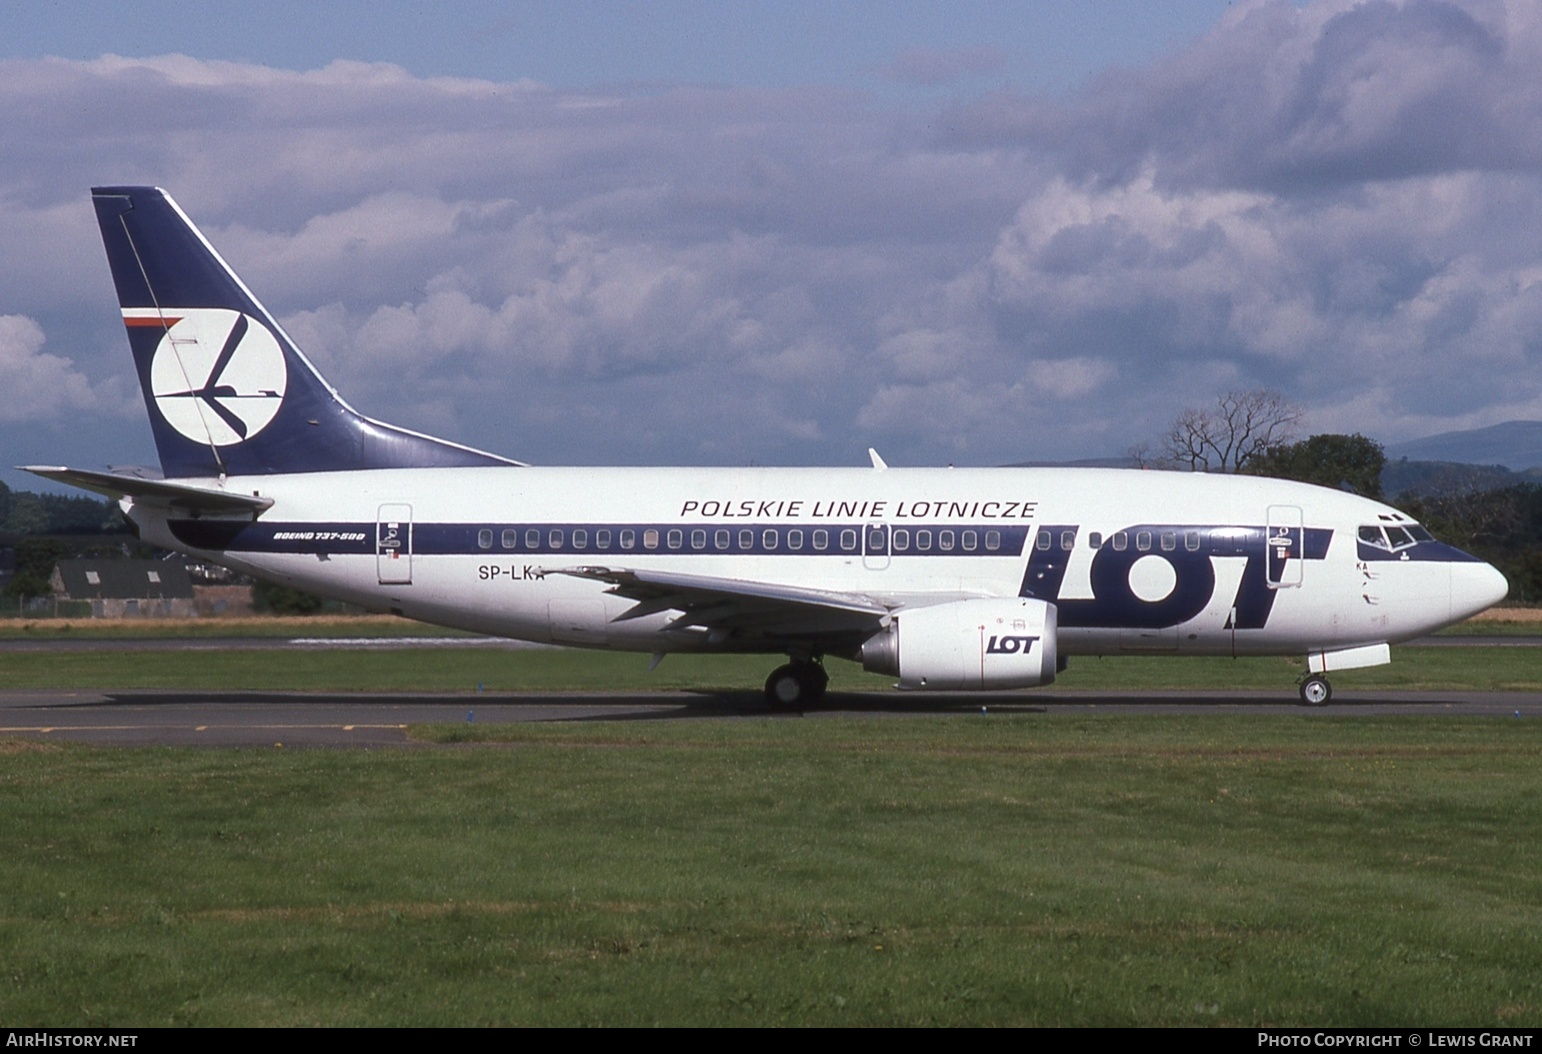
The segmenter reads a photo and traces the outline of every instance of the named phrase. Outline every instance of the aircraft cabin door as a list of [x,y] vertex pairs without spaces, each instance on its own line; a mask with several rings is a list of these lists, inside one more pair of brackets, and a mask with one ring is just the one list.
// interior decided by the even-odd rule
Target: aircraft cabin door
[[1267,585],[1271,588],[1286,588],[1301,586],[1304,549],[1303,513],[1298,506],[1270,505],[1268,509],[1268,520],[1266,534]]
[[378,509],[376,533],[376,548],[378,580],[381,585],[412,583],[412,508],[410,504],[381,504]]

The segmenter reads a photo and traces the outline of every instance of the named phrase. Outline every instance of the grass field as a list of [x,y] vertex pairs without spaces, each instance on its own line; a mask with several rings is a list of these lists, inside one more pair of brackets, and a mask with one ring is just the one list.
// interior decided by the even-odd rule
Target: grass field
[[[430,691],[549,691],[690,689],[734,691],[757,690],[777,660],[770,656],[671,656],[651,674],[645,657],[633,654],[560,650],[446,649],[361,649],[286,650],[281,660],[260,651],[184,651],[172,655],[133,650],[131,642],[167,638],[310,638],[463,637],[468,635],[390,616],[312,616],[173,620],[0,620],[0,640],[124,640],[126,649],[70,653],[13,651],[0,655],[0,688],[221,690]],[[1280,658],[1129,657],[1073,658],[1071,668],[1056,681],[1055,690],[1225,689],[1278,690],[1288,698],[1302,666],[1300,660]],[[1497,648],[1455,649],[1395,647],[1393,665],[1332,675],[1337,689],[1457,689],[1542,691],[1542,651]],[[1445,632],[1499,636],[1542,635],[1542,609],[1497,609]],[[864,673],[852,663],[831,660],[832,691],[886,691],[894,678]]]
[[[378,650],[337,647],[311,650],[136,651],[12,652],[0,656],[0,688],[225,690],[424,691],[546,691],[690,689],[736,691],[757,690],[777,660],[770,656],[670,656],[650,674],[646,655],[569,650],[433,649]],[[1053,690],[1228,689],[1272,690],[1292,699],[1301,662],[1282,658],[1128,657],[1072,658],[1070,668],[1056,680]],[[1332,674],[1334,688],[1542,690],[1542,648],[1399,648],[1388,666]],[[894,678],[865,673],[852,662],[830,661],[831,691],[888,691]]]
[[364,637],[466,637],[468,633],[389,615],[266,616],[196,618],[40,619],[0,618],[0,640],[99,639],[175,639],[305,637],[347,638]]
[[[88,748],[13,742],[1,748],[0,1017],[7,1025],[308,1024],[902,1024],[1538,1025],[1542,1010],[1542,724],[1473,718],[1021,717],[478,726],[503,744],[372,752]],[[447,741],[471,734],[464,726],[423,733]]]
[[[415,729],[421,748],[374,751],[111,749],[0,739],[0,1021],[10,1026],[203,1024],[930,1024],[1539,1025],[1542,1016],[1542,724],[1472,717],[1188,716],[1153,718],[992,713],[987,717],[463,725]],[[643,656],[544,650],[336,648],[318,650],[10,652],[0,657],[0,687],[385,690],[757,689],[772,659],[672,656],[650,675]],[[1284,659],[1076,659],[1055,689],[1266,688],[1292,699],[1296,665]],[[1335,687],[1542,688],[1542,649],[1396,648],[1392,666],[1334,675]],[[890,681],[832,661],[833,691],[886,690]]]
[[[72,619],[0,618],[0,640],[99,639],[195,639],[256,637],[260,638],[467,637],[465,632],[388,615],[265,616],[173,619],[152,618]],[[1542,635],[1542,608],[1494,608],[1440,632],[1444,635]]]

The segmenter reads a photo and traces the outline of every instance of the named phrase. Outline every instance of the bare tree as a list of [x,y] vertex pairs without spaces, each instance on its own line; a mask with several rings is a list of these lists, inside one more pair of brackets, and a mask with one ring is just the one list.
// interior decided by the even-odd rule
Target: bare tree
[[1175,467],[1198,471],[1236,472],[1252,460],[1281,445],[1295,441],[1297,424],[1303,415],[1302,409],[1290,403],[1279,393],[1265,390],[1229,392],[1219,398],[1212,409],[1186,409],[1174,422],[1165,440],[1165,456]]

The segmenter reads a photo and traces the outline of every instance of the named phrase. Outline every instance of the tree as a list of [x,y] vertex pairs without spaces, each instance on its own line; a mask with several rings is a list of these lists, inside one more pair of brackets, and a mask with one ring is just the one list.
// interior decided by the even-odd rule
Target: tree
[[1197,471],[1236,472],[1271,449],[1292,441],[1303,410],[1288,402],[1280,393],[1261,390],[1229,392],[1219,398],[1212,409],[1186,409],[1174,422],[1165,441],[1166,459],[1176,467]]
[[76,495],[43,494],[35,495],[47,520],[46,530],[51,533],[72,534],[89,534],[123,530],[124,523],[117,506],[113,501]]
[[57,562],[70,556],[70,547],[58,539],[38,538],[23,538],[15,546],[16,570],[5,590],[5,595],[26,598],[45,596],[51,593],[50,579]]
[[1290,479],[1341,489],[1346,487],[1361,496],[1378,499],[1382,498],[1381,475],[1387,459],[1380,444],[1357,433],[1352,435],[1319,434],[1298,442],[1277,446],[1248,461],[1244,471],[1250,474]]
[[67,534],[121,533],[125,531],[125,523],[115,502],[108,500],[75,495],[14,491],[0,482],[0,532],[33,535],[56,533]]
[[7,516],[0,528],[10,533],[35,535],[46,533],[49,529],[49,521],[48,512],[39,496],[34,493],[26,491],[11,492]]
[[277,615],[311,615],[321,610],[325,602],[323,598],[302,590],[260,579],[253,588],[253,604],[257,611]]

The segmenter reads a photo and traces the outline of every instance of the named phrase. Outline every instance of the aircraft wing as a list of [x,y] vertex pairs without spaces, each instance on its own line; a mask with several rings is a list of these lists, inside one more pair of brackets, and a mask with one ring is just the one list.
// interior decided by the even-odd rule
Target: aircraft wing
[[45,466],[21,466],[22,470],[116,499],[131,496],[134,500],[194,514],[220,514],[245,513],[255,517],[273,505],[273,499],[205,488],[161,479],[149,479],[123,474]]
[[587,566],[544,571],[610,583],[610,593],[639,602],[614,620],[624,621],[672,610],[682,613],[666,627],[676,631],[698,626],[709,631],[744,634],[778,639],[824,637],[855,633],[870,634],[882,626],[896,605],[868,595],[736,579],[661,571]]

